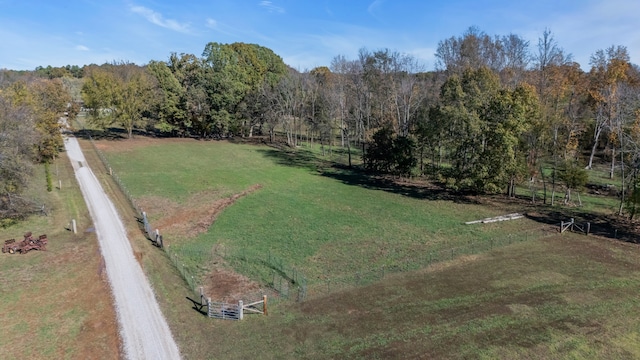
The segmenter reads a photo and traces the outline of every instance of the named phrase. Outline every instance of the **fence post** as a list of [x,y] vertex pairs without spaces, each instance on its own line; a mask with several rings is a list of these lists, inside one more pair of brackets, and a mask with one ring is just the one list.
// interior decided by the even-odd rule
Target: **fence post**
[[564,229],[564,223],[565,222],[561,221],[560,233],[562,234]]
[[574,218],[571,218],[571,232],[574,232]]
[[74,234],[77,234],[77,230],[76,221],[75,219],[72,219],[72,230]]
[[267,295],[263,295],[263,313],[265,316],[268,315],[267,308]]
[[243,320],[243,302],[244,301],[240,300],[238,302],[238,312],[239,320]]
[[587,222],[587,228],[586,235],[588,236],[590,232],[590,222]]
[[210,317],[211,317],[211,298],[207,298],[207,316]]

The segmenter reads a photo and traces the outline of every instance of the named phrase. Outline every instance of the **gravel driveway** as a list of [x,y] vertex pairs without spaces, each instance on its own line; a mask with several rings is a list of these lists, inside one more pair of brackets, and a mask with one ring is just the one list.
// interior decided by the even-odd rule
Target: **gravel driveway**
[[120,334],[123,341],[123,352],[127,359],[180,359],[180,354],[167,323],[162,314],[150,285],[135,257],[123,224],[113,204],[107,196],[94,174],[88,166],[76,138],[72,137],[65,137],[65,147],[69,158],[74,168],[76,177],[93,220],[113,295],[119,324]]

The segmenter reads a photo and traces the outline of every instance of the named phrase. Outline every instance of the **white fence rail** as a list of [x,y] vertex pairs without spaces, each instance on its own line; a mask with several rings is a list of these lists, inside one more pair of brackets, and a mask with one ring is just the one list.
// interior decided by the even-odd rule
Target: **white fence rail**
[[206,302],[202,286],[200,289],[200,304],[207,306],[207,316],[211,318],[230,320],[243,320],[245,313],[267,315],[267,296],[263,294],[263,299],[259,301],[253,302],[245,305],[243,300],[239,300],[237,304],[233,304],[224,302],[215,302],[210,299],[212,298],[206,298]]

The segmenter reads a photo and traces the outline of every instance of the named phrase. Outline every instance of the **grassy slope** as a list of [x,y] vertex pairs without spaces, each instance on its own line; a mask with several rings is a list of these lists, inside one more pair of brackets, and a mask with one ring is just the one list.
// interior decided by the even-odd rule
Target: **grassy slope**
[[[24,232],[32,231],[35,235],[48,234],[49,243],[46,252],[32,251],[24,255],[0,254],[0,349],[0,359],[43,359],[118,358],[119,351],[115,315],[101,263],[97,241],[94,233],[84,231],[91,228],[90,219],[67,156],[63,154],[51,168],[56,187],[53,192],[47,194],[43,167],[39,167],[31,182],[29,194],[47,205],[48,216],[34,215],[26,221],[7,228],[0,228],[0,240],[15,238],[20,241]],[[65,228],[72,218],[77,220],[78,235],[74,235]],[[58,189],[58,179],[62,181],[62,189]]]
[[355,359],[458,358],[512,359],[517,358],[551,359],[564,358],[596,359],[609,358],[637,358],[640,354],[636,345],[640,329],[634,315],[640,308],[636,295],[640,280],[639,254],[636,247],[572,235],[517,244],[479,256],[464,258],[420,271],[394,276],[368,287],[337,293],[286,308],[279,307],[269,317],[253,318],[241,323],[222,323],[212,326],[207,335],[213,338],[229,338],[235,341],[218,343],[208,355],[212,358],[223,356],[227,358],[351,358]]
[[[145,253],[144,262],[186,358],[463,358],[468,357],[519,358],[633,358],[639,356],[635,345],[640,329],[632,317],[640,305],[635,298],[640,279],[636,246],[570,235],[552,239],[531,241],[406,274],[396,274],[375,285],[318,297],[302,304],[279,303],[271,307],[270,317],[253,317],[237,323],[208,320],[187,307],[186,289],[164,256],[141,240],[134,247]],[[115,168],[135,196],[163,195],[182,203],[192,195],[213,189],[222,197],[259,183],[264,187],[228,208],[208,232],[194,239],[172,240],[183,247],[224,243],[230,247],[275,251],[313,276],[326,272],[337,274],[382,263],[400,253],[400,257],[423,251],[433,244],[447,246],[472,239],[486,238],[535,224],[524,221],[472,227],[459,225],[463,221],[503,213],[505,209],[493,209],[412,192],[411,188],[389,191],[354,186],[360,180],[338,171],[320,177],[312,160],[286,157],[270,149],[220,143],[184,141],[141,147],[102,143]]]

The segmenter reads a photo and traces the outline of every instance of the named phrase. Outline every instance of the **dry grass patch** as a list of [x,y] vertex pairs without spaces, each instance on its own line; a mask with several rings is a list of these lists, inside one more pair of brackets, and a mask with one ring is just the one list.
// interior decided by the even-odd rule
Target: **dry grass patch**
[[234,203],[240,198],[258,190],[262,187],[259,183],[240,193],[228,197],[220,198],[220,193],[216,191],[211,191],[201,192],[192,196],[184,204],[180,204],[174,201],[168,199],[155,196],[141,198],[139,202],[142,209],[149,209],[149,213],[153,216],[151,220],[153,226],[159,229],[170,242],[182,239],[190,239],[208,231],[209,227],[213,224],[220,213],[226,208]]
[[[120,359],[120,344],[116,316],[97,241],[94,233],[84,231],[92,226],[67,157],[57,159],[57,172],[64,186],[49,193],[40,194],[50,210],[47,217],[37,215],[8,228],[0,229],[0,239],[17,238],[26,231],[32,231],[37,235],[46,233],[49,240],[46,251],[31,251],[26,254],[0,254],[0,355],[0,359]],[[78,221],[78,235],[64,229],[72,217]],[[41,182],[33,184],[35,193],[45,186],[43,176]]]

